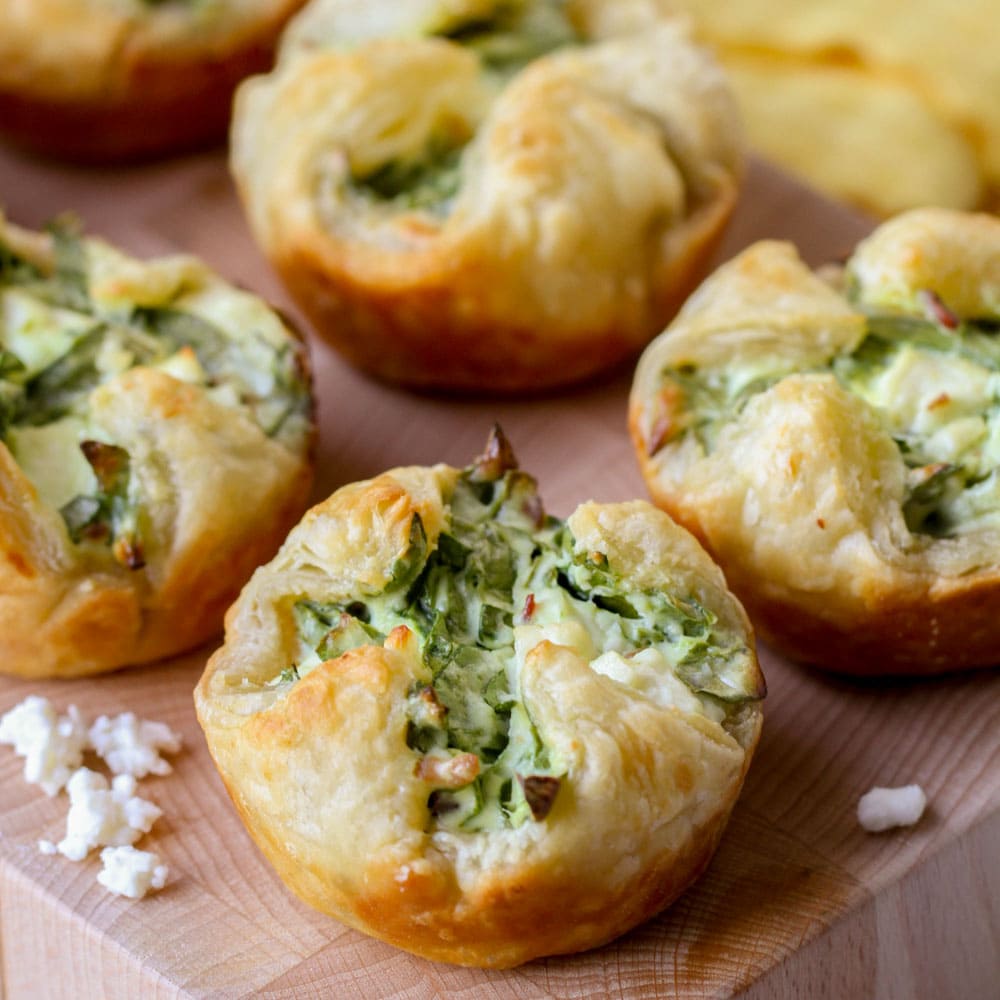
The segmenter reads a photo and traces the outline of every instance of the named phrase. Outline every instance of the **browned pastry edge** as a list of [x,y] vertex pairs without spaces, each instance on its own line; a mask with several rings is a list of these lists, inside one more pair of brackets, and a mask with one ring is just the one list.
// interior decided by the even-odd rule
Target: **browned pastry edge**
[[99,98],[63,98],[0,87],[0,135],[36,153],[84,164],[139,161],[170,153],[180,153],[224,142],[235,88],[247,76],[269,70],[286,13],[257,26],[254,31],[213,52],[136,50],[124,65],[117,68],[118,84]]
[[[351,901],[353,913],[345,912],[343,900],[334,892],[326,908],[317,897],[315,876],[304,868],[289,866],[283,846],[272,831],[254,820],[220,767],[224,785],[254,842],[298,897],[367,935],[430,959],[466,966],[499,969],[510,968],[545,956],[566,955],[602,947],[662,912],[699,879],[709,865],[722,839],[759,738],[760,726],[746,747],[745,768],[732,798],[705,825],[692,830],[679,853],[668,852],[620,885],[612,895],[602,894],[590,900],[580,895],[579,888],[545,867],[519,871],[520,880],[514,884],[500,872],[495,886],[465,904],[460,940],[455,940],[453,915],[461,892],[454,882],[410,880],[405,901],[397,894],[372,894]],[[436,919],[417,925],[411,915],[416,910],[436,911]]]
[[552,330],[511,326],[504,317],[467,310],[470,296],[456,295],[466,279],[477,281],[479,276],[457,268],[454,274],[441,274],[437,280],[380,288],[353,275],[349,252],[340,253],[336,247],[308,241],[275,247],[272,260],[284,283],[317,332],[358,368],[387,381],[419,388],[503,394],[528,392],[577,384],[633,357],[661,330],[708,271],[738,199],[738,179],[729,186],[719,186],[713,200],[702,205],[670,237],[679,244],[682,233],[684,251],[664,260],[650,280],[652,294],[641,323],[610,328],[566,329],[555,335]]
[[818,595],[806,612],[803,605],[770,593],[766,582],[741,571],[741,560],[716,550],[702,529],[697,511],[657,488],[653,466],[647,457],[647,444],[638,425],[638,408],[631,408],[629,428],[646,483],[655,504],[694,534],[713,558],[725,567],[726,581],[745,608],[760,638],[777,651],[800,663],[851,676],[930,676],[998,665],[997,624],[1000,620],[1000,571],[944,579],[913,575],[911,588],[869,593],[864,604],[834,604]]

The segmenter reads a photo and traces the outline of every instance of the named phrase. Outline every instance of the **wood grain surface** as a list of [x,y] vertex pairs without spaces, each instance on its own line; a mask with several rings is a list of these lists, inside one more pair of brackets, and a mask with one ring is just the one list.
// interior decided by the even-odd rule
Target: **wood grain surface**
[[[32,693],[45,694],[62,710],[72,702],[88,716],[129,710],[170,723],[187,741],[171,776],[145,779],[139,787],[166,815],[139,845],[158,851],[172,869],[166,889],[138,903],[110,895],[96,883],[97,859],[78,864],[37,852],[38,838],[59,839],[65,824],[66,798],[50,799],[20,779],[21,761],[0,747],[0,982],[8,1000],[223,997],[564,998],[632,997],[866,998],[953,1000],[1000,997],[1000,673],[994,670],[930,681],[861,684],[799,668],[761,650],[770,689],[760,749],[720,850],[705,876],[667,912],[601,950],[491,973],[428,963],[358,934],[303,906],[288,893],[249,841],[214,771],[195,720],[191,693],[211,646],[168,663],[81,681],[35,684],[0,679],[0,712]],[[313,346],[322,432],[316,497],[394,465],[446,461],[460,466],[479,451],[491,422],[501,420],[524,466],[536,474],[550,509],[565,516],[582,499],[619,500],[645,494],[628,442],[624,416],[630,369],[573,392],[524,401],[447,399],[401,392],[356,374],[316,341]],[[73,209],[90,229],[141,255],[183,250],[200,254],[224,274],[294,311],[250,239],[219,153],[124,171],[73,171],[0,150],[0,206],[17,223],[34,225]],[[843,255],[867,224],[755,163],[721,258],[760,236],[793,238],[813,264]],[[916,828],[868,836],[855,823],[855,802],[870,786],[919,782],[929,794],[929,810]]]

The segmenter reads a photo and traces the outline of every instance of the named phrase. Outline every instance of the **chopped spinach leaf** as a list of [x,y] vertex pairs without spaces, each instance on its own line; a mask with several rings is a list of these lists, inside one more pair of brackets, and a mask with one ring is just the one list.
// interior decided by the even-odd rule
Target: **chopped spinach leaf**
[[76,221],[71,219],[62,219],[50,224],[49,229],[53,242],[55,261],[55,271],[52,281],[53,286],[59,290],[56,302],[63,307],[86,313],[91,307],[88,283],[88,267],[86,250]]
[[117,560],[129,569],[137,570],[146,564],[140,532],[138,507],[130,495],[130,456],[124,448],[92,440],[84,440],[80,446],[97,479],[98,491],[94,496],[76,496],[65,505],[60,510],[73,541],[77,543],[87,540],[104,543],[111,546]]
[[107,329],[101,322],[79,336],[68,352],[53,362],[30,380],[25,387],[26,397],[20,420],[27,424],[37,426],[53,422],[66,414],[101,382],[96,360]]
[[351,178],[351,186],[359,194],[378,201],[390,203],[398,210],[425,211],[443,215],[447,213],[461,186],[461,162],[465,141],[436,139],[431,141],[421,155],[407,159],[390,160],[369,173]]
[[488,69],[500,75],[511,76],[533,61],[557,49],[576,44],[581,38],[568,17],[564,0],[537,0],[531,3],[510,2],[497,4],[494,14],[489,17],[471,17],[448,25],[437,34],[473,51]]
[[964,487],[962,467],[948,463],[941,463],[935,466],[919,470],[911,477],[903,507],[904,517],[909,531],[933,535],[941,534],[948,529],[941,519],[941,504],[949,492],[961,491]]

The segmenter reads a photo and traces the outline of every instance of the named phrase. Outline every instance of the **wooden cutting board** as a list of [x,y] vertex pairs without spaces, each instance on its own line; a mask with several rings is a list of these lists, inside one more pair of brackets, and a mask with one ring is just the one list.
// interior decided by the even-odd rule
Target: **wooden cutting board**
[[[223,997],[470,997],[877,997],[937,1000],[1000,997],[1000,674],[995,670],[925,682],[855,683],[797,668],[762,649],[769,686],[764,734],[742,796],[717,856],[703,879],[667,912],[602,950],[493,973],[431,964],[351,931],[297,902],[283,887],[247,837],[212,766],[195,719],[190,694],[211,647],[169,663],[83,681],[42,684],[0,680],[0,712],[32,693],[43,693],[63,709],[73,702],[89,717],[128,710],[169,722],[187,743],[170,777],[145,779],[140,788],[166,812],[144,843],[167,860],[172,874],[166,889],[138,903],[111,896],[96,883],[97,859],[78,864],[37,852],[38,838],[59,839],[65,824],[66,798],[49,799],[20,779],[21,761],[0,747],[0,923],[3,991],[10,1000]],[[460,466],[477,453],[493,420],[501,420],[525,467],[536,472],[551,511],[564,515],[583,499],[620,500],[645,494],[627,438],[624,417],[630,370],[583,389],[531,401],[478,402],[409,394],[373,382],[346,368],[328,348],[313,342],[322,432],[316,497],[394,465],[446,461]],[[125,171],[71,170],[0,151],[0,203],[13,221],[32,226],[70,208],[91,228],[141,255],[182,250],[198,253],[229,277],[291,307],[249,238],[220,154]],[[756,163],[721,257],[762,236],[793,238],[813,264],[842,255],[869,224]],[[869,786],[914,783],[926,788],[931,806],[917,828],[872,836],[861,831],[854,818],[857,799]]]

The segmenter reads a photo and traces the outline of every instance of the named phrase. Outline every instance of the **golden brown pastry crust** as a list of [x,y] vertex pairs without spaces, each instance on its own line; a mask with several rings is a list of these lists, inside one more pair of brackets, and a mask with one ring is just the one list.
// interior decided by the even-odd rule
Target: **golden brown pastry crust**
[[305,0],[224,0],[220,3],[191,0],[154,4],[138,0],[0,0],[0,134],[41,153],[87,163],[137,159],[196,147],[223,139],[228,124],[233,91],[241,79],[270,67],[280,30]]
[[[995,319],[1000,301],[1000,221],[991,216],[928,209],[909,212],[881,226],[860,246],[848,265],[853,299],[808,270],[789,245],[760,242],[723,267],[698,290],[669,329],[648,348],[637,369],[630,404],[630,429],[643,474],[656,503],[693,531],[717,559],[763,637],[797,659],[851,674],[933,673],[992,665],[1000,661],[1000,531],[990,520],[946,538],[911,530],[904,518],[907,468],[879,410],[848,390],[826,369],[832,357],[851,353],[866,335],[866,313],[918,316],[935,295],[946,307],[944,337],[955,319]],[[721,374],[767,368],[773,358],[785,358],[785,372],[720,428],[709,451],[687,430],[700,419],[680,383],[662,373],[683,370]],[[955,405],[953,388],[930,378],[917,397],[926,408]]]
[[[376,38],[339,48],[317,41],[366,23],[347,0],[312,4],[289,28],[276,72],[242,86],[237,99],[232,140],[232,167],[256,238],[317,330],[353,363],[382,377],[413,386],[504,392],[537,389],[580,380],[635,354],[674,311],[703,273],[736,201],[741,162],[740,128],[727,84],[712,60],[657,3],[630,3],[613,12],[590,0],[570,0],[568,12],[588,44],[550,52],[505,81],[485,69],[470,49],[426,32],[445,4],[369,5],[365,17],[381,12]],[[354,181],[387,163],[417,156],[440,134],[468,138],[459,168],[461,184],[448,209],[405,207],[357,192]]]
[[[252,836],[288,886],[307,902],[356,928],[425,957],[467,965],[508,967],[540,956],[593,948],[647,919],[672,901],[707,865],[738,793],[761,728],[760,704],[746,701],[723,725],[678,703],[665,705],[593,668],[578,650],[544,638],[519,657],[521,697],[548,748],[568,767],[552,810],[543,821],[473,833],[434,827],[428,808],[428,785],[416,774],[417,752],[407,745],[406,695],[425,673],[415,632],[395,628],[383,644],[358,647],[315,667],[290,688],[272,682],[295,654],[289,608],[292,599],[338,600],[384,587],[406,545],[414,512],[420,515],[431,549],[448,522],[446,499],[456,482],[456,470],[442,467],[395,469],[373,480],[345,487],[309,512],[271,563],[259,569],[227,616],[227,642],[211,659],[195,693],[198,716],[219,771]],[[753,646],[750,626],[719,572],[694,540],[649,503],[584,504],[568,520],[579,548],[606,552],[609,562],[641,587],[687,587]],[[752,685],[763,693],[755,657]]]
[[[190,384],[158,368],[136,366],[108,379],[88,394],[86,436],[126,449],[141,496],[144,565],[129,569],[106,544],[74,543],[59,509],[45,499],[5,443],[0,443],[0,629],[5,637],[0,671],[24,677],[75,677],[151,661],[191,648],[220,630],[224,613],[256,566],[274,552],[307,503],[311,483],[313,428],[305,350],[298,337],[257,300],[230,288],[194,258],[167,258],[146,263],[128,260],[95,241],[88,241],[93,260],[107,260],[107,270],[94,263],[90,281],[90,294],[141,300],[148,307],[172,302],[180,290],[241,299],[233,308],[262,317],[270,338],[285,340],[305,393],[302,414],[289,421],[286,432],[269,438],[246,411],[215,401],[202,385]],[[5,225],[0,218],[0,242],[45,270],[53,266],[50,238]]]

